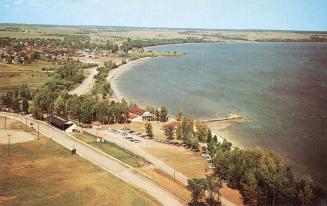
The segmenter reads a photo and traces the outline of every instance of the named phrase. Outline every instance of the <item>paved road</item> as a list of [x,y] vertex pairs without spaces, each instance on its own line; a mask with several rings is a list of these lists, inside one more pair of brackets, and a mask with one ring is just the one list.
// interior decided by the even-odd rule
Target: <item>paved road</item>
[[94,76],[98,73],[97,68],[98,67],[93,67],[87,70],[89,70],[89,75],[84,79],[83,83],[76,88],[70,91],[69,94],[77,94],[78,96],[87,94],[88,93],[91,91],[95,82],[94,80]]
[[146,193],[150,195],[156,199],[162,204],[166,206],[182,206],[183,204],[179,202],[175,196],[164,189],[157,185],[148,178],[142,175],[132,168],[125,164],[104,153],[69,135],[67,135],[63,132],[46,124],[46,123],[36,120],[32,118],[9,113],[0,112],[0,116],[6,116],[9,118],[15,119],[21,122],[30,126],[30,123],[33,123],[32,127],[37,129],[39,124],[39,129],[40,133],[50,138],[60,144],[69,149],[76,149],[78,154],[83,157],[130,184],[145,191]]
[[[186,186],[187,184],[187,177],[181,173],[175,170],[169,166],[163,161],[157,158],[146,152],[142,149],[142,146],[146,146],[146,145],[148,141],[153,141],[150,143],[154,143],[153,140],[148,140],[138,137],[134,135],[133,136],[134,139],[138,139],[143,142],[141,143],[134,143],[127,140],[120,134],[116,134],[108,131],[109,130],[104,130],[88,129],[84,129],[84,131],[94,135],[98,135],[102,137],[107,141],[114,143],[128,150],[137,155],[142,157],[146,160],[151,163],[159,169],[164,172],[168,175],[177,180]],[[236,206],[235,204],[223,197],[221,197],[222,204],[226,206]]]

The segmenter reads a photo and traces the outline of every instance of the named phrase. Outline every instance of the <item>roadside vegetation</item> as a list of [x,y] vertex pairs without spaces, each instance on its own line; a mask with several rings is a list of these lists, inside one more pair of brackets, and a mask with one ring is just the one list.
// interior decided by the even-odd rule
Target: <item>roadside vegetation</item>
[[72,135],[86,143],[91,145],[97,148],[111,156],[112,156],[129,165],[133,167],[143,167],[147,165],[148,163],[142,158],[124,149],[113,143],[107,142],[102,143],[95,141],[97,140],[96,136],[90,134],[86,132],[82,132],[84,133],[75,133]]
[[100,67],[97,68],[98,74],[94,77],[96,80],[95,84],[92,90],[92,94],[94,95],[99,94],[104,98],[109,97],[113,95],[113,92],[108,81],[107,82],[107,77],[110,71],[118,67],[113,61],[106,61],[108,62],[104,62],[104,66]]

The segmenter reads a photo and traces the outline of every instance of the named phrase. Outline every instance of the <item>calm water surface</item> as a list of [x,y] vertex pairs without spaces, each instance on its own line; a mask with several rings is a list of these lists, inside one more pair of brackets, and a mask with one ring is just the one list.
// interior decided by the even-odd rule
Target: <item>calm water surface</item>
[[323,43],[219,43],[213,44],[176,45],[151,48],[151,50],[180,51],[186,52],[186,55],[179,57],[164,57],[152,59],[134,67],[136,68],[125,73],[116,80],[119,89],[127,98],[144,105],[165,105],[172,112],[181,107],[184,113],[195,118],[211,118],[224,116],[229,113],[239,113],[249,118],[250,122],[235,124],[229,128],[231,141],[237,142],[240,146],[250,148],[259,147],[276,151],[282,154],[299,174],[309,173],[326,187],[327,183],[327,65],[327,44]]

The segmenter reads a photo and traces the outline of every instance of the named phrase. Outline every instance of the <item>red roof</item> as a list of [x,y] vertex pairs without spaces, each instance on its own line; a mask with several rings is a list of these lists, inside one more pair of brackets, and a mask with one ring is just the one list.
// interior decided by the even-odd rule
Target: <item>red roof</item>
[[133,107],[135,108],[130,108],[129,111],[130,113],[140,116],[146,111],[137,107]]
[[139,116],[137,115],[132,113],[131,112],[128,116],[129,119],[133,119]]

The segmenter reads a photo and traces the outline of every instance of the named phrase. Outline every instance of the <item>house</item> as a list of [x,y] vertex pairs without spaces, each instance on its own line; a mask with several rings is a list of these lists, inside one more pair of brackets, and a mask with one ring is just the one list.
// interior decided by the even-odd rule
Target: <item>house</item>
[[155,115],[147,111],[137,107],[133,107],[129,109],[129,113],[128,117],[131,122],[135,122],[150,121],[155,121],[156,119]]
[[58,128],[59,129],[69,132],[70,132],[74,129],[76,128],[76,124],[61,117],[55,115],[51,115],[47,117],[47,120],[50,121],[51,125],[52,125]]
[[139,116],[143,115],[143,114],[147,111],[137,107],[133,107],[129,109],[129,113],[132,114]]
[[156,116],[153,114],[147,111],[145,112],[141,115],[143,121],[155,121],[156,120]]

